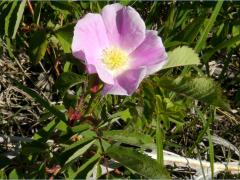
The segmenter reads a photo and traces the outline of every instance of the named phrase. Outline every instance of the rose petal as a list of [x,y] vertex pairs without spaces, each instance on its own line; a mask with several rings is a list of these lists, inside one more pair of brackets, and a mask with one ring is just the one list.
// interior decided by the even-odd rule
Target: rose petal
[[114,85],[105,85],[103,92],[103,94],[107,94],[124,95],[131,95],[138,87],[140,83],[144,78],[146,74],[146,69],[144,68],[138,68],[140,69],[135,69],[129,70],[125,72],[121,75],[117,77],[114,83]]
[[90,64],[88,65],[86,65],[87,71],[90,75],[91,74],[97,73],[95,66],[94,66]]
[[129,53],[133,51],[135,48],[139,46],[144,39],[145,37],[145,32],[146,28],[144,22],[136,10],[130,7],[124,7],[121,5],[117,3],[117,4],[108,5],[103,8],[102,13],[103,20],[106,28],[110,43],[113,45],[111,46],[116,46],[122,48]]
[[167,59],[167,54],[163,45],[161,38],[158,36],[157,35],[157,31],[147,31],[146,34],[146,36],[144,40],[139,47],[136,48],[130,55],[130,56],[132,60],[132,65],[130,65],[134,68],[138,68],[144,66],[147,68],[147,73],[148,75],[160,70],[165,63]]
[[128,94],[127,91],[120,86],[116,80],[114,83],[114,85],[105,84],[103,89],[102,92],[103,95],[107,94],[120,95],[126,95]]
[[103,49],[104,49],[109,46],[109,43],[104,23],[100,14],[95,14],[89,13],[84,17],[80,20],[77,23],[74,30],[74,35],[72,45],[72,51],[74,56],[81,59],[84,58],[89,73],[93,73],[97,72],[99,76],[102,81],[109,84],[113,84],[113,78],[106,70],[103,66],[101,62],[101,56]]

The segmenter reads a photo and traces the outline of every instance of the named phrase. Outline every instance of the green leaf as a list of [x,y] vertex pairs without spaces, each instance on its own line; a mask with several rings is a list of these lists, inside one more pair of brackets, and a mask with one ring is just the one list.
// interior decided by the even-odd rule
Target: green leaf
[[41,16],[41,12],[43,5],[45,2],[46,1],[37,1],[39,2],[35,3],[34,12],[33,22],[37,25],[39,25],[40,18]]
[[190,65],[195,65],[200,64],[200,60],[197,54],[195,53],[193,49],[186,46],[182,46],[177,48],[172,51],[168,52],[168,59],[167,63],[163,66],[163,69],[174,67]]
[[15,39],[16,34],[20,24],[24,11],[27,0],[22,0],[17,13],[17,19],[14,27],[14,31],[12,37],[12,39]]
[[[80,140],[73,143],[69,145],[70,144],[62,144],[63,147],[65,147],[64,151],[57,157],[61,163],[62,164],[67,164],[69,162],[74,160],[79,157],[82,152],[84,153],[88,148],[87,148],[90,143],[94,142],[94,138],[93,136],[89,137],[86,137],[84,134],[83,136]],[[83,148],[85,149],[82,149]]]
[[67,25],[66,25],[60,28],[55,31],[54,32],[62,47],[64,51],[64,53],[70,53],[71,51],[71,45],[73,36],[74,24],[69,24]]
[[9,175],[9,179],[19,179],[16,169],[13,169],[10,173]]
[[19,82],[9,77],[14,83],[18,88],[22,90],[28,94],[44,107],[50,112],[60,119],[66,122],[67,122],[66,118],[64,113],[63,113],[53,106],[45,99],[36,92],[33,90],[25,86]]
[[48,151],[49,147],[48,144],[47,144],[43,142],[37,141],[33,141],[28,143],[27,143],[23,145],[22,149],[22,153],[27,154],[37,154]]
[[82,122],[82,123],[73,127],[72,126],[72,131],[75,133],[81,133],[83,131],[87,130],[91,128],[91,126],[87,123]]
[[10,20],[13,16],[14,11],[17,6],[18,2],[17,1],[13,1],[11,5],[11,10],[10,8],[9,12],[5,18],[5,24],[4,28],[5,32],[5,35],[9,37],[10,35],[9,34]]
[[56,82],[55,85],[58,90],[59,90],[62,95],[65,94],[66,91],[71,87],[81,83],[85,81],[87,79],[83,76],[81,76],[75,73],[71,72],[65,72],[61,74],[59,78]]
[[201,49],[202,49],[205,42],[208,37],[208,35],[211,30],[213,26],[217,16],[219,13],[223,3],[223,1],[217,1],[217,3],[211,16],[206,26],[206,27],[200,37],[195,47],[195,51],[198,53],[199,53]]
[[204,23],[203,23],[206,17],[206,14],[203,15],[193,20],[184,30],[184,32],[181,32],[182,37],[183,35],[182,41],[190,43],[192,43],[197,36],[201,30],[201,28]]
[[76,9],[80,6],[78,4],[73,2],[67,1],[49,1],[48,5],[53,9],[53,10],[58,11],[64,14],[65,15],[71,14],[75,12],[73,11],[78,11],[78,9]]
[[0,179],[7,179],[7,177],[3,169],[0,169]]
[[13,1],[11,5],[11,9],[10,9],[8,14],[7,15],[5,19],[5,24],[4,28],[6,39],[7,49],[10,57],[13,58],[14,56],[13,51],[12,53],[11,43],[9,31],[10,31],[9,27],[11,27],[10,24],[11,23],[10,20],[12,16],[13,18],[13,13],[16,7],[18,2],[17,1]]
[[[41,142],[47,141],[51,136],[54,130],[58,129],[59,126],[65,126],[65,128],[67,128],[67,124],[62,121],[61,121],[58,119],[53,119],[55,120],[51,120],[46,126],[41,129],[36,133],[34,135],[34,140],[40,140],[41,138]],[[61,124],[63,123],[64,125]]]
[[67,164],[79,157],[84,153],[92,146],[95,141],[94,139],[93,141],[92,141],[85,145],[81,148],[79,149],[70,156],[65,163],[66,164]]
[[38,30],[40,31],[36,31],[31,38],[29,46],[29,53],[31,61],[35,64],[39,63],[40,60],[42,60],[46,52],[48,44],[47,35],[46,31],[42,30]]
[[0,169],[2,169],[9,165],[10,165],[11,162],[12,161],[3,155],[0,155],[0,163],[1,161],[0,165]]
[[125,121],[129,120],[127,119],[132,119],[131,113],[130,113],[129,109],[125,109],[127,110],[119,111],[113,114],[109,117],[110,119],[119,118],[123,119]]
[[212,49],[208,51],[205,53],[204,54],[203,58],[205,62],[209,62],[207,61],[218,51],[224,48],[228,48],[233,46],[237,43],[240,42],[240,35],[236,35],[238,36],[233,37],[230,39],[225,40],[222,42],[221,42],[216,46]]
[[153,144],[154,142],[151,136],[136,132],[131,132],[127,130],[112,130],[110,131],[103,131],[103,137],[108,139],[111,140],[123,143],[140,147],[143,146],[145,147]]
[[209,104],[221,107],[227,110],[229,110],[229,104],[226,98],[222,95],[221,90],[221,89],[218,84],[211,79],[206,77],[185,77],[181,76],[176,79],[169,77],[163,77],[159,79],[158,80],[159,85],[166,89],[173,91],[180,94],[181,95],[194,98],[195,99],[200,100]]
[[68,178],[73,179],[85,179],[86,177],[86,169],[88,172],[90,168],[91,169],[95,166],[97,161],[98,161],[101,156],[99,153],[97,153],[93,156],[80,167],[76,172],[71,175],[72,176]]
[[168,173],[163,168],[157,161],[153,159],[146,155],[140,153],[136,151],[131,148],[122,147],[114,145],[109,148],[108,147],[107,153],[110,157],[117,161],[121,164],[129,168],[139,174],[147,178],[154,178],[156,179],[163,178],[165,179],[169,177]]
[[164,158],[163,149],[164,135],[163,128],[161,124],[161,121],[163,121],[161,114],[159,110],[159,106],[160,107],[162,103],[161,103],[162,101],[160,96],[158,95],[156,95],[156,111],[157,115],[156,119],[157,117],[156,124],[156,138],[157,154],[157,159],[160,165],[163,166],[164,166]]
[[78,101],[79,97],[76,95],[72,95],[68,93],[66,93],[63,99],[63,103],[66,109],[69,109],[71,107],[75,107]]

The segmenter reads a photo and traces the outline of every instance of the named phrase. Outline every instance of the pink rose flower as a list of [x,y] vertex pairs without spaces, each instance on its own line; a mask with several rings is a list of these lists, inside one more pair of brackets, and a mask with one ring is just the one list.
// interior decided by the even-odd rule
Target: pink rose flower
[[101,14],[97,14],[89,13],[79,20],[75,26],[72,47],[72,52],[75,57],[81,60],[83,60],[87,68],[89,74],[97,73],[99,77],[104,83],[103,94],[130,95],[137,89],[141,81],[147,76],[160,70],[167,61],[167,54],[163,45],[161,38],[157,35],[157,31],[147,30],[144,22],[136,10],[131,7],[126,7],[117,3],[115,4],[108,5],[103,8]]

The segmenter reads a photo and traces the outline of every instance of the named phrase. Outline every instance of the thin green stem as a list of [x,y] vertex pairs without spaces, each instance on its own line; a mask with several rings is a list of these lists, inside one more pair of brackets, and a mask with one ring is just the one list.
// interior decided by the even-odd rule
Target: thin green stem
[[164,166],[164,162],[163,149],[163,131],[160,124],[160,118],[157,118],[156,134],[156,138],[157,150],[157,161],[163,166]]
[[96,95],[94,94],[92,94],[90,99],[88,103],[88,105],[86,109],[84,114],[87,115],[89,112],[91,108],[91,106],[93,102],[94,98],[95,100]]

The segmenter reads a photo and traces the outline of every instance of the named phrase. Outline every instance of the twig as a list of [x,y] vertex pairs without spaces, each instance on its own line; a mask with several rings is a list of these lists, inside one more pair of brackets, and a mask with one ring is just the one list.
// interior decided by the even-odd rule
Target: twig
[[33,17],[34,15],[34,11],[30,1],[28,0],[27,1],[27,3],[30,11],[32,15]]

